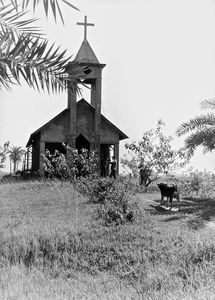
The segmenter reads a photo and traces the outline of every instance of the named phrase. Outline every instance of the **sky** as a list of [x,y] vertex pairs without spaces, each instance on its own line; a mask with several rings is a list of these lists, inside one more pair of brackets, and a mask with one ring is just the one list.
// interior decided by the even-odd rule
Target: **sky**
[[[204,112],[200,108],[200,101],[215,98],[215,0],[70,0],[70,2],[79,8],[80,12],[61,5],[65,21],[64,27],[60,21],[56,25],[51,15],[47,22],[42,9],[36,12],[36,17],[40,18],[38,25],[42,26],[50,41],[60,45],[62,50],[67,49],[68,55],[75,56],[83,40],[83,27],[75,24],[84,21],[84,15],[88,16],[88,22],[95,23],[95,27],[88,27],[88,40],[100,63],[107,64],[103,70],[102,89],[102,112],[108,119],[130,137],[127,141],[121,142],[120,151],[120,157],[125,153],[124,143],[138,140],[146,130],[156,127],[158,119],[162,119],[165,123],[165,134],[173,136],[175,148],[182,147],[185,136],[177,139],[175,132],[178,126],[183,122]],[[0,92],[0,145],[9,140],[13,145],[25,147],[31,133],[36,130],[67,107],[67,92],[56,95],[35,91],[24,84],[14,87],[11,92],[4,90]],[[190,165],[197,169],[214,171],[215,165],[215,153],[203,154],[200,148],[191,160]],[[86,99],[89,94],[83,90],[83,95]]]

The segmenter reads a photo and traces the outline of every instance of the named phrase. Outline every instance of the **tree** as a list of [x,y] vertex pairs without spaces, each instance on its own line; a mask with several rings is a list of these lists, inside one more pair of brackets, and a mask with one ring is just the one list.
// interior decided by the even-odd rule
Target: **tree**
[[6,159],[6,156],[9,145],[9,142],[7,142],[2,146],[4,147],[0,146],[0,169],[3,168],[4,168],[4,163]]
[[11,146],[8,147],[7,154],[9,154],[9,157],[13,163],[14,168],[13,169],[13,173],[15,174],[18,168],[19,163],[21,162],[22,158],[25,153],[25,150],[23,149],[19,146],[16,146],[12,145],[14,146],[9,147]]
[[37,19],[29,18],[25,19],[26,11],[31,5],[34,12],[39,4],[43,4],[46,17],[51,10],[56,23],[59,17],[63,23],[63,17],[60,4],[64,4],[74,9],[78,9],[67,0],[6,0],[1,0],[0,3],[0,89],[5,88],[10,89],[12,84],[20,84],[21,78],[25,80],[28,85],[38,90],[44,90],[56,92],[63,90],[69,82],[72,88],[77,89],[78,79],[82,72],[81,68],[74,64],[70,64],[69,72],[65,71],[69,63],[70,57],[65,57],[67,51],[61,51],[53,45],[49,45],[48,41],[37,26],[33,26]]
[[[182,123],[176,130],[176,135],[179,137],[185,134],[190,134],[185,140],[185,146],[188,151],[190,157],[192,156],[198,146],[203,146],[205,152],[211,151],[215,149],[215,113],[209,113],[203,114],[199,116],[192,118],[186,122]],[[201,102],[201,109],[215,109],[215,99],[206,100]]]
[[141,167],[141,171],[142,183],[146,190],[152,182],[158,179],[159,176],[166,174],[174,170],[179,167],[183,167],[187,163],[186,153],[183,149],[173,150],[171,146],[172,137],[168,137],[164,135],[163,130],[164,123],[159,119],[156,129],[152,129],[145,132],[140,140],[135,142],[125,144],[125,148],[129,150],[130,158],[126,156],[121,160],[123,167],[131,170],[135,177],[138,173],[139,167]]

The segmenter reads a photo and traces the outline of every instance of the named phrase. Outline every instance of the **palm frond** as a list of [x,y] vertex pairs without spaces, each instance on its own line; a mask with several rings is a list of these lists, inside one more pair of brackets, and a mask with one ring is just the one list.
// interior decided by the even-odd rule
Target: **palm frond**
[[176,131],[176,135],[179,137],[193,130],[203,130],[208,127],[215,126],[215,115],[211,113],[209,113],[205,115],[201,115],[191,119],[188,121],[183,123],[178,127]]
[[215,149],[215,129],[214,127],[212,128],[206,129],[202,131],[198,131],[190,135],[186,138],[185,143],[185,147],[192,153],[194,153],[194,151],[198,146],[202,146],[208,151]]
[[15,6],[8,5],[3,7],[0,6],[0,39],[5,33],[9,32],[11,36],[11,39],[15,40],[17,36],[21,34],[26,33],[33,36],[39,36],[43,35],[41,29],[36,26],[32,26],[32,23],[36,22],[37,20],[33,18],[31,19],[23,19],[23,18],[26,14],[26,12],[23,12],[17,13]]
[[44,9],[46,17],[48,17],[48,13],[51,11],[56,22],[59,17],[61,19],[62,23],[64,23],[64,19],[63,18],[61,5],[64,4],[78,11],[80,10],[77,7],[70,3],[70,0],[23,0],[1,0],[0,3],[3,7],[4,6],[8,5],[8,3],[12,4],[16,9],[18,12],[19,8],[19,6],[20,4],[23,11],[30,7],[34,9],[32,10],[35,11],[38,5],[43,4]]
[[70,59],[65,57],[66,51],[60,51],[59,48],[55,49],[53,45],[49,46],[47,40],[42,40],[38,38],[33,38],[30,36],[25,34],[21,35],[15,44],[11,39],[7,39],[9,33],[6,33],[0,42],[0,88],[3,86],[8,87],[12,82],[20,84],[20,76],[32,87],[38,90],[44,90],[56,92],[62,91],[66,86],[68,81],[72,85],[74,89],[77,89],[78,78],[81,76],[82,70],[78,65],[74,65],[70,70],[70,72],[65,72],[65,71]]
[[208,99],[201,102],[201,108],[204,109],[215,109],[215,99]]

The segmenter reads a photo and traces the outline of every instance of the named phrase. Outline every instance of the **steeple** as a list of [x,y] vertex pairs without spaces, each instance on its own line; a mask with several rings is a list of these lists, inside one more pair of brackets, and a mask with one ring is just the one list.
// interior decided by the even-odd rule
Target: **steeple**
[[84,40],[76,56],[74,61],[76,62],[83,63],[90,63],[99,64],[99,62],[97,58],[88,41],[86,40]]
[[[96,152],[99,158],[100,156],[100,151],[101,129],[101,101],[102,79],[102,70],[105,66],[105,64],[101,64],[98,60],[87,39],[87,26],[94,26],[94,24],[87,22],[87,16],[85,16],[83,23],[77,23],[77,25],[84,25],[84,39],[78,52],[74,60],[71,64],[73,63],[77,64],[81,67],[85,67],[84,75],[81,77],[83,83],[89,85],[91,90],[90,103],[95,109],[94,116],[94,126],[93,139],[91,142],[90,149]],[[70,110],[70,115],[69,144],[73,147],[75,147],[76,137],[77,132],[76,127],[77,122],[76,115],[76,103],[77,97],[76,93],[68,89],[68,107]]]
[[87,23],[87,16],[85,16],[84,21],[84,23],[80,22],[77,22],[77,25],[81,25],[84,26],[84,39],[78,52],[76,56],[74,61],[76,62],[83,63],[92,63],[99,64],[99,62],[87,39],[87,26],[94,26],[94,24],[92,23]]

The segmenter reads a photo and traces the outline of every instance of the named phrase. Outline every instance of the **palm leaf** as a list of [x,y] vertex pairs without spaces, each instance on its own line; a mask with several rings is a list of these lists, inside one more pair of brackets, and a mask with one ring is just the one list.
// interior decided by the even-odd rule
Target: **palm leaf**
[[57,12],[62,22],[64,22],[62,14],[61,4],[64,4],[78,11],[79,11],[79,9],[68,1],[64,0],[18,0],[20,1],[14,0],[1,0],[0,3],[2,6],[6,6],[9,3],[13,5],[18,12],[19,10],[19,5],[20,5],[23,11],[30,7],[33,8],[34,13],[36,9],[40,4],[43,4],[46,17],[48,17],[49,10],[50,11],[51,11],[54,17],[55,21],[57,21]]
[[59,48],[54,49],[53,45],[49,46],[47,40],[42,41],[38,38],[33,38],[30,36],[23,34],[15,44],[12,40],[4,38],[0,48],[1,53],[0,62],[0,70],[1,74],[0,87],[4,86],[8,87],[12,82],[20,84],[20,76],[32,87],[38,90],[44,90],[56,92],[66,88],[68,80],[76,91],[80,76],[84,73],[82,70],[77,64],[70,68],[69,72],[65,71],[71,57],[65,58],[66,51],[60,51]]
[[12,40],[16,40],[16,37],[24,33],[34,36],[41,36],[43,35],[41,29],[35,26],[32,26],[32,23],[36,22],[38,20],[34,19],[27,19],[23,20],[23,16],[25,16],[26,12],[17,13],[16,9],[12,6],[10,5],[6,5],[8,6],[0,7],[0,40],[5,34],[6,33],[10,33],[10,37]]
[[[66,51],[60,51],[59,47],[55,49],[54,45],[49,46],[47,40],[41,38],[41,33],[39,29],[31,24],[37,20],[34,19],[23,20],[26,8],[33,4],[34,9],[43,2],[46,16],[51,9],[56,21],[58,12],[63,22],[63,17],[61,12],[60,3],[63,3],[71,7],[77,9],[67,1],[61,0],[22,0],[18,1],[14,0],[0,0],[0,89],[5,88],[10,90],[11,84],[20,84],[21,77],[33,88],[57,92],[62,90],[67,86],[67,82],[70,82],[70,87],[74,90],[79,91],[77,84],[79,81],[80,74],[83,74],[81,68],[73,65],[67,73],[67,67],[70,58],[66,58]],[[19,5],[21,5],[21,11]]]
[[215,99],[208,99],[201,102],[201,108],[204,109],[215,109]]
[[202,146],[208,151],[215,149],[215,127],[207,129],[200,131],[198,131],[190,135],[185,140],[185,146],[188,150],[189,148],[190,153],[194,153],[194,151],[198,146]]
[[191,119],[188,121],[183,123],[178,127],[176,131],[176,135],[179,137],[191,131],[196,129],[199,130],[204,129],[211,126],[215,126],[215,115],[210,113],[209,113],[205,115],[201,115]]

